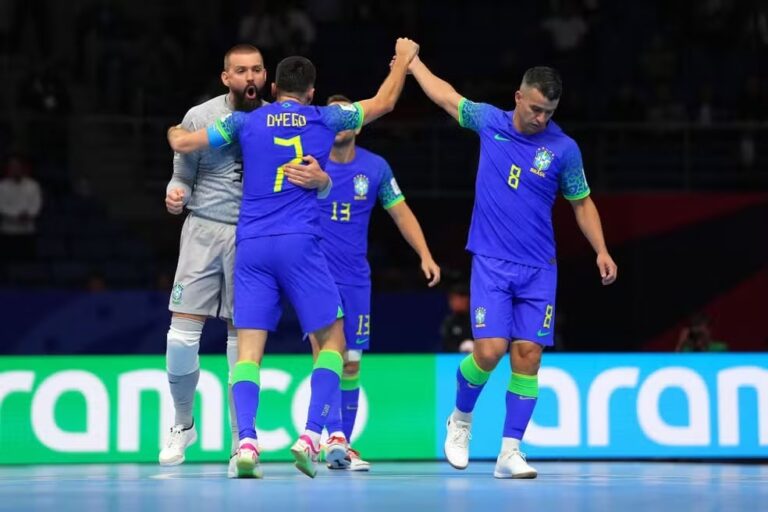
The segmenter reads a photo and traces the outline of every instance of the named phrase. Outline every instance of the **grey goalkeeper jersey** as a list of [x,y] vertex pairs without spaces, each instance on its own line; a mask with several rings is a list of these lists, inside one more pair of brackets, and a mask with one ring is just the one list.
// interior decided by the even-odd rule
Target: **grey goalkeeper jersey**
[[[173,176],[167,186],[167,191],[173,188],[183,188],[185,192],[185,205],[195,215],[206,219],[229,224],[236,224],[238,219],[242,194],[242,159],[240,145],[235,143],[219,149],[207,149],[183,155],[176,152],[173,161]],[[226,93],[207,101],[190,109],[186,114],[182,122],[184,128],[191,131],[200,129],[231,113],[232,109],[228,103]]]

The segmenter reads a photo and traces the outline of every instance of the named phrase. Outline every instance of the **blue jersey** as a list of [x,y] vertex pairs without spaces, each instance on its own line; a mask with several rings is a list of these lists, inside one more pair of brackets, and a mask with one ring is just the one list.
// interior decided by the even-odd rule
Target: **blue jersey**
[[462,127],[469,128],[479,133],[481,144],[475,191],[476,195],[467,247],[471,253],[539,267],[545,267],[555,264],[555,245],[552,224],[552,209],[558,190],[570,201],[587,197],[591,193],[585,178],[580,150],[574,140],[567,136],[553,121],[549,122],[545,130],[533,135],[525,135],[518,132],[513,125],[511,112],[504,111],[488,104],[472,102],[463,98],[459,104],[459,122]]
[[321,248],[325,254],[332,275],[337,283],[351,285],[368,285],[370,281],[370,270],[367,258],[367,245],[369,220],[377,199],[383,208],[388,209],[404,200],[390,167],[384,158],[357,146],[354,159],[347,163],[339,163],[329,160],[324,170],[332,177],[333,187],[328,197],[319,201],[321,209],[320,223],[322,228]]
[[256,237],[300,233],[320,236],[319,209],[315,191],[293,185],[285,178],[283,166],[288,163],[300,163],[305,155],[311,155],[317,159],[321,167],[325,167],[336,133],[340,131],[361,128],[363,121],[363,111],[359,104],[321,107],[303,105],[294,101],[285,101],[264,106],[247,113],[235,112],[207,127],[210,146],[221,147],[238,140],[242,149],[244,169],[242,202],[237,228],[237,241]]

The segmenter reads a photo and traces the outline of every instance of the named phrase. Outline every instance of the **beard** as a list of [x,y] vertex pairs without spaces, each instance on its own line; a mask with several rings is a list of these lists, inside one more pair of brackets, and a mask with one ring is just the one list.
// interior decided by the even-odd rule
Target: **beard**
[[[260,106],[262,102],[261,89],[254,86],[250,86],[240,91],[232,89],[232,91],[234,102],[234,109],[238,111],[247,112],[253,111]],[[251,89],[252,96],[250,96],[246,93]]]

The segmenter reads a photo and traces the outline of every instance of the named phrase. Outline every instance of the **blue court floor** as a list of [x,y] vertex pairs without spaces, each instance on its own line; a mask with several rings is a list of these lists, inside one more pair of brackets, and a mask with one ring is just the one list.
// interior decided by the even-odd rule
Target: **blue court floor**
[[539,479],[514,481],[493,479],[493,462],[473,462],[466,471],[456,471],[443,462],[374,463],[371,473],[331,472],[322,467],[314,480],[302,475],[289,464],[278,463],[264,464],[264,480],[227,480],[225,464],[189,464],[169,469],[147,464],[93,465],[0,466],[0,511],[48,510],[57,512],[122,511],[173,511],[212,510],[292,512],[296,510],[369,511],[401,512],[407,510],[465,511],[494,512],[502,510],[547,512],[564,511],[582,511],[655,512],[768,510],[768,465],[658,463],[534,462],[539,472]]

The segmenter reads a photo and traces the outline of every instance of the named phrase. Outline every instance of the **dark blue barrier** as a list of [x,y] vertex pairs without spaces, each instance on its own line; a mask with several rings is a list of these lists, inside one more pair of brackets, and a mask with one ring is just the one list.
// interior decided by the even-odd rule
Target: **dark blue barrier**
[[[11,290],[0,290],[0,354],[114,354],[161,353],[165,351],[165,340],[170,317],[167,307],[168,293],[156,291],[110,291],[94,293],[87,292]],[[443,296],[440,292],[375,294],[372,301],[372,352],[434,352],[439,346],[439,323],[447,311]],[[296,316],[291,307],[286,303],[278,330],[271,334],[267,350],[275,354],[307,351]],[[226,336],[226,326],[221,320],[206,322],[201,343],[201,353],[223,353]]]

